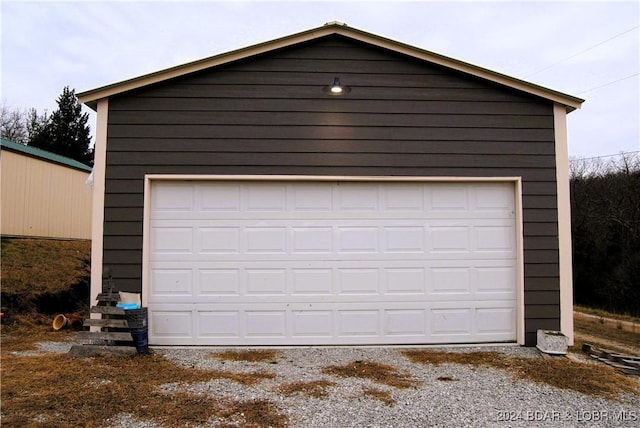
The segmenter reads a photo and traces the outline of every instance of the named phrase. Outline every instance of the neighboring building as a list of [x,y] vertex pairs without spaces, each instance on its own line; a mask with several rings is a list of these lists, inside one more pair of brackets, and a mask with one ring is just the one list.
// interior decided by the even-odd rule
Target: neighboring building
[[0,234],[4,236],[67,239],[91,239],[92,190],[86,183],[91,171],[90,167],[74,160],[40,149],[0,139],[1,225]]
[[[537,328],[560,330],[572,338],[572,283],[566,114],[579,107],[584,100],[333,22],[308,31],[78,94],[79,99],[97,112],[92,279],[92,297],[100,291],[102,266],[109,266],[119,289],[142,293],[143,304],[149,308],[149,343],[157,345],[299,345],[512,342],[535,346]],[[336,97],[329,87],[336,79],[347,87]]]

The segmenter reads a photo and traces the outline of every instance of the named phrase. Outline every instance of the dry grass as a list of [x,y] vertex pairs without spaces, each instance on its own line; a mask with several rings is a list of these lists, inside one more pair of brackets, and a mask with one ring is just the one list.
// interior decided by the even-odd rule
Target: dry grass
[[574,305],[574,311],[581,312],[587,314],[619,320],[624,321],[629,321],[631,322],[640,323],[640,318],[631,315],[625,314],[618,314],[605,311],[600,309],[587,307],[578,305]]
[[287,426],[287,418],[279,413],[274,405],[266,401],[242,402],[181,392],[168,394],[161,392],[159,386],[163,384],[203,382],[223,378],[249,385],[274,375],[262,372],[248,374],[180,367],[160,356],[78,359],[66,355],[54,354],[32,357],[9,354],[3,349],[1,362],[2,380],[2,424],[8,426],[36,426],[59,427],[78,426],[95,427],[104,425],[107,420],[121,413],[130,413],[141,419],[154,421],[165,426],[186,426],[204,423],[213,416],[225,418],[240,417],[243,424],[258,426]]
[[91,245],[89,241],[75,241],[32,239],[1,239],[2,265],[0,279],[2,286],[2,305],[7,318],[6,322],[12,324],[17,322],[16,314],[39,313],[65,313],[88,309],[90,265],[90,249]]
[[52,326],[53,317],[36,314],[31,315],[14,315],[14,321],[9,325],[0,325],[2,352],[36,350],[36,342],[49,341],[53,341],[64,342],[74,340],[77,332],[70,330],[65,330],[53,331]]
[[438,366],[445,363],[462,364],[469,365],[473,367],[489,367],[509,371],[515,378],[549,385],[557,388],[575,391],[584,394],[616,399],[619,393],[625,393],[640,394],[640,383],[619,373],[607,366],[596,364],[577,362],[563,357],[549,358],[520,358],[508,357],[495,352],[446,352],[427,350],[407,350],[402,353],[413,362]]
[[315,398],[326,398],[329,394],[328,389],[337,384],[327,380],[319,380],[313,381],[302,382],[302,381],[283,384],[278,387],[278,392],[279,392],[285,395],[292,395],[300,393]]
[[449,382],[450,381],[458,381],[460,380],[456,378],[451,376],[440,376],[436,379],[439,381]]
[[363,388],[363,395],[366,397],[372,398],[382,402],[389,406],[395,404],[395,400],[391,396],[391,392],[382,390],[375,388],[370,388],[366,387],[368,388]]
[[579,317],[574,317],[575,341],[574,345],[570,350],[573,352],[582,353],[581,349],[582,343],[589,343],[596,346],[613,350],[623,353],[628,353],[640,355],[640,334],[624,331],[609,324],[602,323],[597,319],[591,319]]
[[426,350],[406,350],[401,353],[413,362],[438,366],[442,364],[461,364],[473,366],[483,366],[492,367],[500,369],[506,369],[508,360],[505,356],[499,353],[490,351],[486,352],[449,352]]
[[35,291],[54,293],[66,289],[77,280],[88,276],[91,245],[90,241],[44,240],[41,239],[2,239],[2,268],[1,277],[3,288],[10,288],[13,293],[31,294]]
[[231,361],[254,362],[263,362],[276,363],[278,354],[275,350],[228,350],[226,351],[213,353],[208,356],[217,359]]
[[335,375],[342,377],[353,377],[371,380],[378,383],[398,388],[407,388],[419,386],[419,382],[410,379],[408,375],[403,373],[398,373],[395,368],[389,365],[366,361],[355,361],[352,363],[341,366],[328,366],[323,369],[323,373]]

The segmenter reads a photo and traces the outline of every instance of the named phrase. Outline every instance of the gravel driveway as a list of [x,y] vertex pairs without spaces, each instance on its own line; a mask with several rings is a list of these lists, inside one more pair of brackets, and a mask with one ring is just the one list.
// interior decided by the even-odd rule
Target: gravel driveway
[[[408,348],[384,347],[277,348],[275,359],[264,362],[254,362],[223,360],[209,357],[212,353],[228,350],[219,348],[153,348],[155,352],[182,366],[242,373],[269,372],[276,376],[271,379],[264,379],[248,387],[230,380],[219,379],[196,384],[168,384],[161,386],[166,393],[183,391],[240,401],[266,400],[276,405],[280,413],[287,417],[292,427],[562,427],[640,427],[640,395],[621,394],[618,401],[595,397],[515,378],[506,370],[455,364],[445,364],[438,366],[413,363],[401,353]],[[323,373],[325,367],[347,365],[355,361],[364,361],[390,365],[416,383],[416,387],[398,388],[365,379],[351,377],[345,378]],[[491,351],[518,358],[543,358],[538,349],[515,346],[428,348],[450,352]],[[314,398],[301,393],[284,394],[278,389],[281,385],[294,382],[310,382],[319,380],[330,381],[326,397]],[[105,428],[154,428],[159,426],[152,422],[139,420],[125,414],[108,422]],[[63,353],[69,351],[70,343],[40,342],[37,351],[24,354]],[[207,427],[245,426],[240,416],[236,422],[211,420]],[[392,403],[366,394],[367,389],[388,392]]]
[[[209,382],[184,385],[169,384],[162,386],[167,393],[180,390],[244,401],[264,399],[274,403],[282,414],[287,416],[293,427],[453,427],[520,426],[527,427],[606,426],[640,427],[640,395],[622,395],[622,402],[610,401],[527,381],[515,380],[509,372],[497,369],[451,364],[435,366],[412,363],[402,355],[400,348],[354,348],[340,347],[336,348],[294,348],[278,349],[276,361],[264,362],[241,362],[215,359],[207,356],[220,349],[155,349],[159,353],[182,366],[242,372],[269,371],[277,376],[273,379],[264,380],[250,386],[243,386],[230,380],[214,380]],[[408,388],[397,388],[359,378],[344,378],[323,373],[322,369],[330,365],[344,365],[355,361],[371,361],[393,366],[401,373],[407,373],[419,386]],[[277,388],[285,382],[326,380],[332,383],[325,398],[314,398],[300,393],[282,394]],[[517,357],[542,358],[537,349],[512,346],[473,348],[447,348],[447,351],[491,350]],[[128,415],[123,415],[109,427],[155,427],[153,423],[134,420]],[[386,403],[363,392],[372,389],[389,392],[394,403]],[[216,426],[223,421],[212,420],[210,426]]]

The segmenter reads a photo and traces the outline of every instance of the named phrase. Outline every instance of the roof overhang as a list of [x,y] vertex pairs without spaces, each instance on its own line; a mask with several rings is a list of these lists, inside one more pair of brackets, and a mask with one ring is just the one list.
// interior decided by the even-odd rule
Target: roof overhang
[[156,83],[229,63],[272,51],[332,35],[339,35],[403,54],[496,83],[563,105],[568,113],[579,108],[585,100],[471,64],[354,28],[340,22],[332,22],[319,27],[277,39],[202,59],[83,92],[77,94],[78,100],[96,111],[99,100]]

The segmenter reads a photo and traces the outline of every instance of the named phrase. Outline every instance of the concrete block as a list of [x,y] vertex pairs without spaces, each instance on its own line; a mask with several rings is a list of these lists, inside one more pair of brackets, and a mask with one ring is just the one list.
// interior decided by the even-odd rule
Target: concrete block
[[563,355],[567,353],[568,345],[568,337],[559,331],[547,330],[537,330],[537,343],[536,347],[543,353],[558,355]]

